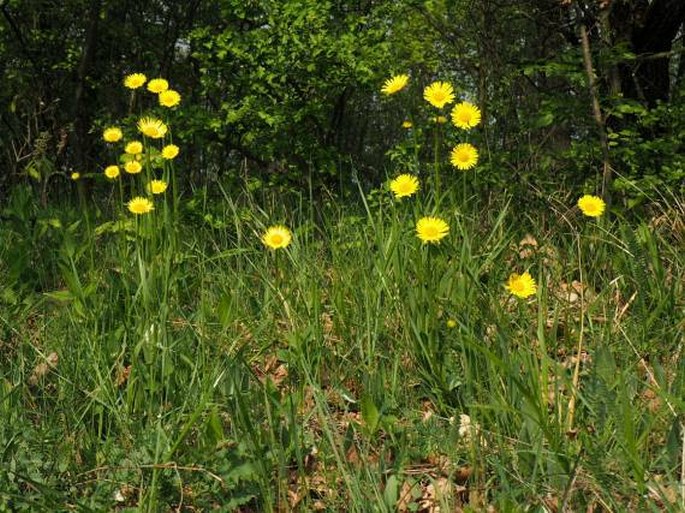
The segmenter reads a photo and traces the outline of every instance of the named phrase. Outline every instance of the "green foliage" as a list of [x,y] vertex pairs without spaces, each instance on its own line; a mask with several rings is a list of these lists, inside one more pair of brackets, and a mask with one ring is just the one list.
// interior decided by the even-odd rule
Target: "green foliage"
[[218,9],[229,22],[221,26],[206,26],[195,29],[190,35],[192,57],[200,68],[202,95],[212,99],[218,108],[194,127],[198,132],[210,131],[222,144],[225,150],[234,151],[236,161],[246,156],[260,163],[270,163],[276,173],[287,173],[286,178],[301,182],[308,164],[324,172],[345,151],[343,132],[352,102],[368,97],[369,86],[376,88],[380,64],[388,59],[387,44],[383,42],[384,27],[370,8],[365,11],[349,10],[332,2],[258,2],[246,5],[242,2],[223,1]]

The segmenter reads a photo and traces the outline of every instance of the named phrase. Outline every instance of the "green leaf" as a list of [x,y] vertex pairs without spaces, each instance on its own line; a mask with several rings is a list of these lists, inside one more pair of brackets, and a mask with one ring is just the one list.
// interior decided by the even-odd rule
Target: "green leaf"
[[362,418],[370,434],[375,432],[378,426],[381,416],[379,411],[370,395],[364,394],[361,399],[361,410]]

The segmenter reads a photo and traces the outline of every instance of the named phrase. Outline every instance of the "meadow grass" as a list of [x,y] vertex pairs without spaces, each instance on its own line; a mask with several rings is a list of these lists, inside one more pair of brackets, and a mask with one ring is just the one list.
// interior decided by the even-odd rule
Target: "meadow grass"
[[[683,205],[675,197],[656,203],[651,216],[640,223],[615,216],[591,220],[582,216],[568,193],[545,199],[545,209],[527,210],[505,191],[485,199],[466,190],[459,174],[441,176],[446,194],[437,201],[428,190],[398,201],[385,189],[342,202],[312,193],[207,184],[181,200],[176,196],[136,222],[122,213],[116,189],[112,210],[85,205],[91,215],[65,204],[35,213],[29,190],[18,190],[9,207],[10,219],[3,227],[0,351],[0,511],[683,511],[682,468],[685,371],[683,360]],[[451,228],[440,244],[422,244],[413,231],[416,218],[439,214]],[[510,273],[529,271],[539,284],[536,296],[516,299],[503,288]],[[259,241],[266,228],[278,222],[293,229],[293,243],[283,250],[269,250]]]

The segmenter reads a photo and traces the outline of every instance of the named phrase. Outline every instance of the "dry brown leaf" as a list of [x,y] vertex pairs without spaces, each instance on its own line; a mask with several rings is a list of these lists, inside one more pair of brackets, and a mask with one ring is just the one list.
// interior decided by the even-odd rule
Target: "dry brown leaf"
[[31,375],[28,380],[28,384],[35,386],[48,372],[56,367],[59,361],[59,355],[55,352],[51,352],[47,357],[45,361],[38,364],[33,370]]
[[128,365],[119,369],[115,380],[116,386],[119,387],[123,386],[128,380],[132,369],[132,365]]
[[402,484],[397,504],[396,505],[398,513],[405,513],[410,511],[410,506],[413,501],[413,496],[412,492],[417,483],[412,483],[411,484],[409,480],[405,480]]

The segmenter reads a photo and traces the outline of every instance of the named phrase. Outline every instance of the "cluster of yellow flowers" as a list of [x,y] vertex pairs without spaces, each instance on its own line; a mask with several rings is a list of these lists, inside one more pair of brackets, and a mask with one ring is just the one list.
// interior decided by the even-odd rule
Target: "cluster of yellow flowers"
[[[416,222],[416,235],[425,244],[435,244],[448,235],[450,227],[446,221],[438,217],[426,216]],[[481,113],[478,107],[466,101],[454,105],[450,115],[452,123],[455,127],[466,130],[476,127],[481,121]],[[434,107],[441,109],[455,101],[454,89],[449,82],[437,81],[424,88],[423,98]],[[476,166],[479,157],[477,149],[469,143],[458,143],[452,149],[450,155],[450,163],[459,170],[465,171]],[[518,297],[525,298],[538,293],[535,279],[527,271],[520,274],[512,272],[505,286],[506,290]],[[390,189],[397,199],[412,196],[420,189],[419,178],[410,174],[401,174],[390,182]],[[583,214],[590,217],[600,217],[605,209],[605,202],[597,196],[585,195],[578,200],[577,205]],[[380,91],[387,95],[393,95],[403,90],[409,84],[409,76],[401,73],[386,80]],[[443,124],[447,121],[446,116],[436,116],[432,118],[435,123]],[[411,120],[403,120],[402,128],[410,129],[414,126]]]
[[[462,101],[454,106],[451,111],[450,116],[453,125],[463,130],[469,130],[477,126],[481,121],[481,113],[478,107],[467,101]],[[423,94],[423,98],[434,107],[441,109],[454,102],[455,96],[453,87],[449,82],[437,81],[425,87]],[[461,143],[454,146],[450,155],[450,163],[458,169],[464,171],[471,169],[477,165],[479,155],[476,147],[469,143]],[[382,94],[390,95],[395,94],[403,90],[409,84],[409,75],[401,74],[392,77],[386,81],[381,89]],[[443,124],[447,122],[447,116],[437,115],[432,118],[433,122]],[[414,124],[409,120],[403,120],[402,127],[408,129],[413,128]]]
[[[142,172],[145,164],[149,164],[152,156],[159,157],[164,160],[172,160],[180,153],[180,148],[176,145],[171,143],[165,144],[159,149],[154,147],[151,140],[159,140],[163,143],[165,138],[169,135],[169,126],[158,118],[147,116],[139,119],[136,126],[138,131],[142,136],[142,140],[135,139],[124,142],[124,152],[120,157],[120,161],[125,172],[132,175],[136,175]],[[124,82],[125,87],[134,90],[139,89],[147,82],[147,90],[153,94],[157,94],[159,105],[168,108],[176,107],[182,101],[179,93],[169,88],[169,82],[162,78],[156,78],[148,81],[146,76],[141,73],[134,73],[125,77]],[[128,210],[132,213],[138,215],[149,213],[154,210],[154,205],[151,199],[141,196],[136,196],[127,203]],[[110,144],[118,143],[124,139],[123,131],[119,127],[114,126],[104,129],[102,136],[104,141]],[[167,190],[168,182],[158,179],[149,179],[145,186],[145,190],[151,195],[163,194]],[[120,175],[120,165],[112,164],[104,168],[104,175],[111,180],[116,180]]]
[[[429,243],[434,244],[438,243],[449,233],[449,226],[446,221],[438,217],[427,216],[418,220],[416,224],[416,235],[425,244]],[[451,113],[451,119],[454,126],[463,130],[469,130],[477,126],[481,120],[481,113],[477,106],[465,101],[453,106]],[[455,100],[454,89],[450,83],[442,81],[437,81],[424,88],[423,98],[434,107],[441,109]],[[478,151],[474,146],[468,143],[461,143],[454,146],[451,152],[450,159],[451,164],[458,169],[464,171],[472,168],[478,163]],[[405,173],[398,176],[390,182],[390,189],[397,199],[411,196],[419,190],[420,186],[418,177]],[[381,89],[382,94],[390,95],[395,94],[403,90],[409,82],[409,75],[401,74],[392,77],[386,81]],[[445,124],[448,118],[440,114],[431,118],[436,124]],[[406,120],[402,124],[403,128],[411,129],[414,125],[410,120]]]
[[133,73],[125,78],[124,83],[125,87],[134,90],[138,89],[144,85],[147,81],[147,90],[152,93],[158,95],[158,101],[160,105],[169,108],[177,106],[181,100],[181,96],[177,91],[170,89],[168,81],[162,78],[156,78],[148,81],[146,76],[141,73]]

